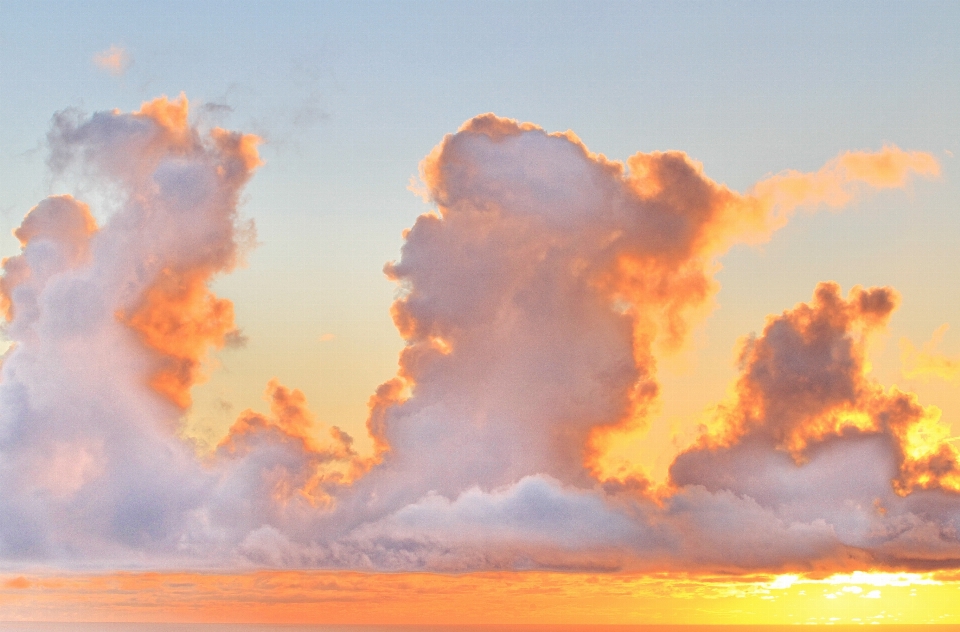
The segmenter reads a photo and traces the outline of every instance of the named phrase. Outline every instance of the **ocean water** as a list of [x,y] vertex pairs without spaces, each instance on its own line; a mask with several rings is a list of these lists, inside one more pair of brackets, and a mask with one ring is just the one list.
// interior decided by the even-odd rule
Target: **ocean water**
[[[0,632],[220,632],[699,632],[772,632],[799,627],[791,625],[578,625],[353,625],[214,624],[206,623],[94,623],[0,622]],[[883,632],[957,632],[958,625],[917,625],[885,624],[876,626]],[[830,625],[829,629],[835,631],[846,631],[863,630],[865,625]]]

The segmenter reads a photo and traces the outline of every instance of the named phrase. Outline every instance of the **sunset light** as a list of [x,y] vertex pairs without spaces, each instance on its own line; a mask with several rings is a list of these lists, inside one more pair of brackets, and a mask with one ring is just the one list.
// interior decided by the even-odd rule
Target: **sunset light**
[[515,2],[454,0],[125,2],[54,0],[0,3],[0,236],[0,436],[0,632],[162,631],[339,632],[351,624],[370,632],[475,629],[586,632],[626,626],[960,625],[960,37],[960,4],[948,2]]

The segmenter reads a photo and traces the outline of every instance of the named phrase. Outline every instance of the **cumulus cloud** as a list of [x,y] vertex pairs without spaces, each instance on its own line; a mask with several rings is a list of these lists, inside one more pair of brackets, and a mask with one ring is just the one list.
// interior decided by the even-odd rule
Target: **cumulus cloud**
[[885,323],[896,304],[896,296],[890,288],[853,289],[845,300],[835,284],[819,285],[812,301],[769,319],[761,336],[746,341],[741,356],[742,371],[733,400],[720,408],[715,426],[675,460],[669,472],[678,492],[668,500],[671,506],[680,501],[689,516],[689,526],[704,543],[718,533],[704,512],[705,502],[691,504],[681,500],[693,492],[718,501],[734,496],[750,503],[749,517],[762,508],[768,519],[752,525],[736,508],[724,512],[726,519],[740,525],[739,533],[716,541],[717,561],[744,567],[756,566],[756,560],[729,554],[737,542],[769,534],[778,523],[818,528],[817,547],[799,556],[795,550],[799,540],[794,537],[768,540],[762,551],[768,562],[795,568],[832,568],[899,565],[927,568],[955,566],[960,560],[960,476],[960,454],[947,440],[947,428],[939,423],[939,409],[922,406],[912,394],[879,385],[866,374],[865,353],[870,334]]
[[[0,401],[0,553],[7,559],[130,559],[130,550],[161,556],[191,545],[189,534],[198,530],[212,497],[222,493],[217,470],[199,461],[192,447],[178,437],[179,418],[190,402],[189,389],[203,378],[201,369],[206,353],[237,338],[231,303],[210,292],[208,282],[237,265],[254,228],[237,217],[237,197],[259,162],[255,137],[216,128],[205,136],[189,124],[187,100],[151,100],[135,113],[102,112],[86,117],[71,111],[57,115],[50,135],[51,165],[58,170],[76,170],[89,187],[109,190],[118,207],[99,228],[86,204],[68,196],[51,196],[30,210],[16,234],[22,245],[22,253],[5,261],[1,291],[8,321],[5,332],[14,344],[3,360]],[[275,427],[244,417],[246,436]],[[296,398],[274,386],[274,397]]]
[[712,307],[714,259],[737,241],[753,241],[770,235],[798,205],[843,202],[819,193],[793,194],[798,180],[824,182],[850,199],[849,185],[858,181],[885,186],[903,183],[912,173],[935,174],[937,164],[927,155],[888,147],[878,153],[843,154],[815,174],[785,174],[765,180],[743,195],[705,177],[700,165],[681,152],[636,154],[623,164],[590,152],[572,133],[549,134],[535,126],[483,114],[465,124],[457,134],[448,136],[420,166],[425,195],[437,204],[439,214],[422,215],[408,233],[400,261],[386,267],[387,274],[399,283],[402,295],[393,308],[396,325],[408,343],[401,357],[401,371],[373,403],[371,433],[393,449],[385,453],[383,469],[406,468],[428,489],[454,491],[464,484],[448,473],[453,469],[484,485],[497,486],[526,475],[544,473],[566,483],[587,484],[599,471],[597,460],[609,430],[641,424],[658,391],[655,375],[657,353],[683,345],[688,330]]
[[93,55],[93,61],[95,65],[115,76],[123,75],[131,64],[132,60],[128,52],[122,47],[115,45],[111,45],[110,47]]
[[855,568],[861,564],[951,565],[956,558],[957,454],[944,440],[935,409],[869,380],[864,370],[867,344],[893,312],[899,298],[890,288],[854,289],[846,299],[832,283],[819,286],[812,302],[770,319],[762,335],[744,342],[736,398],[720,407],[717,422],[671,469],[672,488],[656,489],[638,472],[614,477],[603,469],[602,455],[617,430],[641,426],[658,396],[657,357],[683,346],[689,332],[712,308],[716,261],[733,243],[765,240],[801,206],[840,207],[865,187],[904,186],[913,175],[934,176],[939,165],[927,154],[896,149],[842,154],[815,174],[782,173],[741,194],[715,182],[683,152],[640,153],[621,163],[590,152],[572,133],[550,134],[534,125],[482,114],[448,137],[421,163],[422,192],[437,207],[408,230],[400,259],[384,269],[400,288],[392,315],[405,341],[399,372],[372,395],[368,426],[376,451],[358,455],[350,435],[315,420],[302,393],[273,381],[267,387],[268,415],[245,410],[210,454],[198,454],[178,426],[210,350],[243,343],[230,302],[211,292],[210,281],[236,267],[256,239],[236,210],[241,191],[260,163],[255,136],[215,128],[206,134],[192,123],[183,96],[146,102],[138,112],[60,113],[49,136],[52,169],[73,172],[114,206],[95,211],[71,196],[52,196],[35,206],[15,233],[23,250],[3,263],[0,293],[12,346],[0,371],[0,557],[69,564],[240,565],[459,571],[496,568],[691,569]]

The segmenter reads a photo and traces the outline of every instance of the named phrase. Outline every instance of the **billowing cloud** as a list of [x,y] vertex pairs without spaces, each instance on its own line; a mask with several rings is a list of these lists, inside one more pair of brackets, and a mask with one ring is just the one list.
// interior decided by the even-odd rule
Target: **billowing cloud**
[[670,488],[658,489],[638,471],[612,476],[601,458],[618,430],[641,427],[658,397],[657,357],[678,349],[712,307],[717,259],[734,243],[766,240],[799,207],[842,207],[864,187],[903,187],[913,175],[934,176],[940,167],[930,155],[895,148],[843,154],[814,174],[781,173],[740,194],[706,177],[701,165],[681,152],[640,153],[621,163],[590,152],[571,132],[556,134],[488,114],[477,117],[446,138],[421,164],[422,190],[438,211],[421,216],[406,234],[401,258],[385,268],[400,290],[392,315],[405,342],[398,374],[372,395],[368,426],[376,451],[358,455],[348,434],[315,421],[302,393],[273,381],[266,387],[269,415],[245,410],[211,453],[199,455],[179,427],[210,351],[242,341],[230,302],[211,292],[209,282],[239,265],[254,233],[236,212],[240,193],[260,162],[254,135],[193,126],[183,96],[146,102],[138,112],[59,113],[49,137],[53,170],[74,172],[105,206],[93,209],[69,196],[51,196],[32,209],[16,232],[23,251],[4,262],[0,290],[13,346],[3,361],[0,385],[0,557],[72,565],[220,565],[459,571],[520,568],[705,569],[857,568],[861,564],[951,566],[957,558],[957,455],[944,438],[936,409],[867,378],[866,344],[886,323],[899,300],[893,289],[854,289],[846,299],[834,284],[820,285],[812,302],[770,319],[762,335],[744,342],[735,398],[720,407],[715,426],[673,463]]
[[199,368],[208,349],[222,346],[233,327],[232,306],[206,289],[209,280],[236,265],[253,226],[240,223],[236,211],[238,194],[258,163],[255,137],[216,129],[205,137],[188,124],[187,101],[159,99],[130,114],[104,112],[88,117],[66,112],[57,116],[50,134],[51,164],[56,170],[75,170],[92,186],[108,191],[117,202],[113,213],[99,229],[86,205],[68,196],[49,197],[31,210],[16,233],[23,253],[4,262],[3,296],[9,321],[6,332],[14,344],[4,358],[0,386],[0,551],[5,558],[61,556],[70,557],[109,556],[124,548],[151,550],[175,547],[191,510],[203,502],[214,476],[199,463],[192,448],[176,436],[179,413],[189,402],[189,388],[201,378]]
[[95,65],[115,76],[124,74],[132,62],[130,55],[124,48],[116,45],[111,45],[110,47],[93,55],[93,61]]
[[716,257],[734,242],[769,236],[799,204],[841,203],[818,194],[793,195],[796,180],[824,182],[850,199],[856,181],[893,186],[914,173],[936,174],[936,162],[926,154],[903,152],[891,146],[876,154],[844,154],[815,174],[782,174],[757,184],[751,194],[739,194],[705,177],[699,164],[680,152],[637,154],[623,164],[592,153],[572,134],[548,134],[535,126],[484,115],[471,120],[455,135],[448,136],[420,166],[426,195],[438,205],[439,215],[422,215],[407,236],[400,262],[387,266],[387,273],[401,285],[401,296],[394,306],[394,318],[408,345],[401,357],[401,372],[391,387],[395,396],[375,400],[370,431],[392,448],[382,469],[405,468],[424,481],[421,493],[461,486],[450,471],[467,473],[470,482],[494,486],[541,472],[566,483],[583,484],[593,479],[607,430],[641,423],[658,390],[655,378],[657,352],[681,346],[690,327],[710,309]]
[[[679,503],[691,529],[706,542],[717,534],[710,515],[702,513],[708,502],[689,503],[689,495],[700,495],[715,503],[734,500],[750,504],[747,508],[723,510],[723,520],[738,525],[738,533],[716,540],[715,561],[742,567],[757,566],[756,560],[730,555],[730,547],[751,538],[768,536],[777,524],[818,533],[815,548],[797,554],[797,537],[764,540],[764,567],[776,562],[786,567],[815,568],[860,567],[881,564],[927,567],[955,566],[960,560],[960,463],[958,451],[946,441],[948,428],[939,423],[939,409],[921,406],[914,395],[880,385],[868,377],[864,359],[870,334],[885,323],[898,299],[890,288],[853,289],[845,300],[834,283],[819,285],[812,301],[769,319],[761,337],[746,340],[741,356],[742,372],[733,402],[720,407],[715,427],[675,460],[669,473],[678,490],[668,501],[672,509]],[[757,523],[745,518],[761,512],[767,517]]]

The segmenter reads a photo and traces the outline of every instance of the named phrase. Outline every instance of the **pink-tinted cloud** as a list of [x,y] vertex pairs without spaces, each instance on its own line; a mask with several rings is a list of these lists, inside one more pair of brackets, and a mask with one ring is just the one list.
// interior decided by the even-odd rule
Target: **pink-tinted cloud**
[[[418,450],[449,453],[441,447],[462,429],[478,449],[455,458],[477,459],[476,469],[492,486],[530,474],[546,473],[568,483],[587,480],[597,453],[602,451],[605,429],[640,423],[658,391],[655,375],[657,351],[681,346],[691,326],[707,313],[717,286],[712,277],[714,258],[733,242],[767,236],[800,204],[842,203],[818,194],[781,196],[786,180],[826,181],[839,192],[856,180],[884,186],[902,184],[911,173],[935,174],[937,165],[930,155],[888,147],[876,154],[843,154],[815,174],[792,174],[764,180],[750,194],[739,194],[705,177],[701,166],[681,152],[637,154],[622,164],[590,152],[572,133],[550,135],[535,126],[484,114],[466,123],[456,135],[448,136],[420,166],[426,195],[438,205],[439,215],[422,215],[407,236],[401,260],[386,269],[403,290],[393,309],[398,328],[409,343],[401,358],[401,379],[413,386],[414,397],[401,403],[388,401],[375,411],[376,424],[371,430],[391,445],[403,442],[406,430],[442,417],[444,432],[423,432],[426,438],[404,447],[402,460]],[[434,463],[424,455],[416,463]]]
[[886,145],[878,152],[855,151],[845,152],[826,164],[815,173],[803,173],[791,170],[780,173],[757,183],[751,191],[751,196],[759,202],[761,207],[769,210],[760,212],[764,219],[759,223],[768,230],[781,227],[797,207],[824,205],[837,209],[851,202],[860,187],[865,186],[879,189],[904,187],[913,176],[934,177],[940,176],[940,164],[930,153],[915,151],[904,151],[893,145]]
[[157,552],[174,547],[215,480],[177,434],[181,407],[189,402],[189,387],[199,379],[197,368],[208,350],[221,345],[233,327],[231,306],[206,289],[213,276],[234,268],[253,230],[236,216],[237,196],[257,163],[254,137],[218,130],[205,137],[188,123],[187,101],[183,97],[173,101],[163,98],[147,103],[137,113],[103,112],[86,117],[68,111],[57,116],[50,134],[51,164],[56,170],[73,170],[91,186],[110,193],[117,206],[99,229],[86,205],[66,195],[48,198],[32,209],[17,232],[23,253],[5,261],[2,292],[8,308],[7,334],[14,343],[2,365],[0,441],[0,516],[0,551],[5,558],[123,558],[130,549]]
[[638,154],[621,163],[590,152],[571,132],[550,135],[534,125],[482,114],[445,139],[421,164],[423,190],[439,211],[421,216],[406,234],[401,257],[385,269],[401,290],[392,312],[405,344],[397,376],[379,387],[369,402],[373,455],[357,455],[350,436],[315,420],[302,393],[273,381],[266,387],[270,414],[244,411],[211,454],[199,454],[178,432],[208,352],[241,339],[230,303],[211,292],[210,281],[236,267],[253,240],[253,227],[237,215],[239,195],[259,164],[256,136],[218,129],[205,133],[191,123],[187,100],[151,100],[134,113],[58,114],[49,137],[53,170],[73,172],[112,205],[94,211],[68,195],[47,198],[30,211],[17,233],[23,252],[5,261],[1,287],[13,346],[0,370],[0,556],[7,560],[46,560],[59,565],[260,566],[462,571],[494,568],[705,569],[855,568],[861,565],[951,566],[957,559],[957,460],[931,407],[870,381],[864,371],[867,340],[887,322],[899,299],[891,288],[855,289],[845,299],[833,283],[819,286],[812,301],[770,319],[762,335],[745,343],[736,397],[722,407],[715,427],[673,463],[671,489],[655,490],[643,476],[609,477],[598,463],[614,430],[641,426],[658,397],[657,358],[683,345],[691,329],[711,311],[717,257],[733,244],[767,239],[799,206],[839,206],[852,200],[859,187],[903,187],[912,175],[936,176],[938,164],[927,154],[896,149],[843,154],[814,174],[781,173],[740,194],[712,180],[683,152]]
[[[741,357],[742,372],[733,401],[720,407],[715,427],[672,463],[670,474],[676,489],[667,504],[701,543],[701,555],[716,565],[728,564],[736,567],[777,566],[806,569],[903,565],[924,568],[955,566],[960,560],[960,541],[956,536],[960,512],[960,455],[950,443],[936,407],[923,407],[914,395],[882,386],[866,375],[865,354],[868,335],[884,324],[897,302],[890,288],[854,289],[845,300],[835,284],[820,284],[812,301],[769,319],[762,335],[746,342]],[[811,549],[796,551],[796,537],[768,541],[760,550],[747,547],[737,554],[738,543],[768,535],[777,524],[816,534]],[[718,516],[703,513],[708,502],[749,503],[749,507],[723,509],[723,522],[738,525],[739,533],[716,539]],[[740,514],[744,512],[765,518],[751,525]]]
[[122,47],[115,45],[111,45],[110,47],[93,55],[93,61],[95,65],[115,76],[123,75],[131,64],[132,60],[128,52]]
[[[420,167],[426,196],[438,205],[439,214],[423,215],[408,233],[400,261],[386,268],[402,289],[393,316],[408,345],[401,356],[401,371],[374,401],[370,429],[384,447],[382,463],[356,486],[374,505],[413,503],[362,530],[376,533],[382,563],[456,567],[451,559],[428,561],[436,551],[467,550],[459,535],[476,531],[496,540],[497,566],[519,565],[533,556],[543,565],[583,564],[583,558],[563,549],[562,497],[577,516],[576,490],[593,489],[607,499],[591,513],[616,526],[627,515],[632,526],[589,550],[596,564],[744,568],[831,565],[874,558],[835,536],[834,527],[823,515],[796,522],[731,489],[701,490],[686,484],[665,498],[648,498],[648,483],[636,477],[598,486],[596,460],[609,429],[639,424],[657,395],[656,356],[683,343],[689,329],[707,311],[715,288],[713,259],[732,243],[766,238],[801,205],[838,206],[852,199],[856,185],[901,186],[911,174],[934,175],[936,163],[929,155],[889,147],[876,154],[844,154],[814,174],[775,176],[742,195],[708,179],[700,166],[680,152],[640,154],[621,164],[589,152],[573,134],[548,134],[534,126],[485,115],[470,121],[436,148]],[[845,301],[833,285],[824,285],[812,306],[799,308],[794,318],[802,340],[826,328],[820,350],[828,360],[846,348],[848,363],[836,366],[823,361],[783,385],[795,389],[786,401],[774,392],[766,400],[774,456],[800,450],[803,442],[863,421],[862,410],[841,418],[817,416],[825,406],[852,405],[862,386],[863,339],[885,324],[898,299],[891,290],[857,290]],[[937,429],[933,410],[924,409],[906,394],[891,393],[871,401],[870,415],[899,415],[885,422],[896,447],[893,471],[882,473],[872,482],[892,495],[940,485],[928,478],[948,455],[940,443],[929,449],[914,444],[915,431]],[[540,535],[552,541],[548,555],[530,539],[522,546],[484,526],[483,517],[520,486],[525,481],[525,504],[544,507]],[[490,504],[467,523],[461,507],[476,506],[481,496]],[[425,527],[448,519],[447,540]],[[793,192],[800,181],[819,183],[812,192]],[[790,369],[790,354],[769,360]],[[765,358],[766,348],[759,342],[751,349]],[[424,527],[419,538],[413,535],[415,523]],[[653,500],[665,503],[666,515]]]

